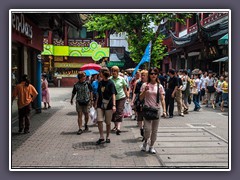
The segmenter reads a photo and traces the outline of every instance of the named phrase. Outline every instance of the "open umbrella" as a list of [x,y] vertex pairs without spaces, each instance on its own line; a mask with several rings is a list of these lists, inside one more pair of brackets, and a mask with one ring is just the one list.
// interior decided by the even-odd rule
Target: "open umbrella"
[[82,71],[86,70],[93,69],[97,71],[101,69],[103,67],[99,65],[94,63],[90,63],[88,64],[83,65],[80,69]]
[[192,74],[199,74],[200,69],[194,69],[192,72]]
[[99,72],[93,69],[88,69],[83,71],[86,73],[86,76],[91,76],[92,75],[99,74]]

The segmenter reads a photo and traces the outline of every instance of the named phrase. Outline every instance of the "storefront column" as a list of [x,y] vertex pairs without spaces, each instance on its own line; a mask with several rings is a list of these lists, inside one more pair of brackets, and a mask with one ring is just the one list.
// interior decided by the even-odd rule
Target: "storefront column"
[[42,97],[41,82],[41,78],[42,64],[41,55],[38,55],[37,58],[37,65],[36,80],[37,80],[36,89],[38,93],[37,100],[37,104],[36,111],[37,113],[41,113],[41,105]]

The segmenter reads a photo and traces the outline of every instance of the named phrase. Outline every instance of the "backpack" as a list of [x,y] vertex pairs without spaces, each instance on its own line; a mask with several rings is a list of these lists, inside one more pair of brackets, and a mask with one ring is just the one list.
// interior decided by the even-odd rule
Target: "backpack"
[[81,85],[81,83],[77,83],[74,85],[76,89],[77,93],[77,98],[76,96],[77,103],[81,106],[85,106],[89,104],[90,98],[90,87],[89,89],[90,84],[86,82],[82,83]]

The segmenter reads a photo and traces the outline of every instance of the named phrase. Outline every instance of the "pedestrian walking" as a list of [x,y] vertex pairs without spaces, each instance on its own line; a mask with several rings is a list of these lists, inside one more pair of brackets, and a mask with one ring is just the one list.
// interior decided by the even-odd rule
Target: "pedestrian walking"
[[224,77],[222,76],[220,76],[219,80],[216,81],[215,85],[216,93],[215,104],[219,104],[219,106],[221,106],[222,96],[222,84],[224,81]]
[[77,94],[76,99],[76,110],[78,114],[78,123],[79,129],[77,133],[79,135],[83,133],[82,126],[82,116],[84,113],[85,121],[84,127],[85,127],[84,131],[88,131],[89,130],[88,126],[89,114],[90,105],[91,106],[93,102],[92,87],[86,80],[86,75],[84,71],[80,71],[78,74],[78,77],[79,81],[75,84],[74,84],[72,92],[71,100],[70,102],[72,106],[73,104],[73,99],[76,94]]
[[144,106],[150,107],[154,107],[158,109],[158,117],[155,118],[157,119],[146,119],[146,117],[144,117],[144,142],[141,148],[141,151],[146,151],[147,149],[148,141],[150,138],[149,151],[149,152],[154,154],[157,152],[154,148],[154,144],[157,138],[157,134],[160,117],[160,107],[159,100],[161,99],[162,108],[164,113],[166,113],[164,96],[165,92],[163,87],[160,83],[158,77],[158,73],[159,73],[157,68],[151,68],[148,72],[148,81],[141,86],[141,89],[140,100],[144,100]]
[[229,96],[228,95],[228,77],[225,77],[225,81],[223,82],[221,86],[222,92],[222,98],[221,107],[221,111],[224,112],[224,103],[227,102],[228,103]]
[[207,96],[206,89],[206,82],[208,74],[207,72],[204,72],[200,80],[201,80],[201,85],[202,83],[201,89],[200,100],[204,106],[205,103],[206,105],[207,98],[206,94]]
[[182,105],[182,87],[183,85],[181,77],[182,77],[182,70],[180,71],[176,71],[175,75],[177,79],[178,87],[177,89],[175,98],[176,98],[178,113],[178,115],[184,117]]
[[201,107],[199,103],[200,101],[200,94],[201,86],[201,82],[199,78],[199,75],[198,74],[194,74],[194,81],[192,93],[193,95],[193,102],[195,106],[194,109],[194,111],[199,111]]
[[[43,109],[51,108],[50,103],[50,95],[48,87],[47,75],[46,74],[42,74],[42,81],[41,85],[42,91],[42,102],[44,103],[44,107]],[[48,104],[48,108],[47,106]]]
[[145,101],[141,101],[140,98],[141,88],[142,84],[148,81],[148,72],[147,70],[143,70],[139,73],[141,73],[141,78],[137,83],[134,88],[135,89],[134,92],[133,98],[131,104],[134,108],[136,113],[138,126],[140,130],[140,134],[144,139],[144,127],[143,114],[142,109],[144,102]]
[[121,132],[120,127],[121,129],[121,125],[123,118],[123,112],[126,99],[128,101],[129,101],[129,97],[127,89],[127,84],[123,77],[122,78],[119,74],[119,70],[118,66],[114,66],[111,68],[112,74],[112,75],[110,78],[113,82],[115,86],[117,91],[116,100],[116,111],[113,115],[112,122],[113,120],[115,127],[111,130],[116,131],[116,135],[120,135]]
[[[177,89],[178,89],[178,81],[176,77],[175,76],[175,71],[174,69],[170,69],[168,73],[169,75],[169,77],[167,81],[167,87],[165,99],[166,105],[166,110],[169,110],[169,114],[169,118],[173,118],[174,106],[174,101]],[[169,106],[169,109],[168,108]]]
[[182,78],[183,85],[181,91],[182,89],[182,102],[183,112],[184,114],[188,114],[188,99],[190,95],[190,79],[187,74],[187,70],[183,70],[182,75],[183,73]]
[[[100,68],[100,74],[99,74],[102,79],[99,83],[98,89],[97,92],[97,100],[95,106],[96,109],[97,107],[97,118],[98,128],[100,136],[99,140],[95,143],[98,145],[101,144],[105,142],[110,144],[110,140],[109,136],[111,128],[111,124],[112,116],[116,111],[116,97],[117,91],[113,82],[109,79],[110,75],[110,71],[106,68],[102,68],[101,70]],[[103,120],[106,124],[106,142],[104,138],[103,127]]]
[[214,100],[215,92],[216,90],[214,85],[216,81],[215,80],[213,76],[213,74],[210,70],[208,78],[206,80],[206,88],[207,86],[206,90],[207,94],[207,98],[206,107],[208,107],[209,100],[210,102],[211,100],[212,108],[215,109],[215,105]]
[[17,101],[18,107],[19,125],[19,131],[17,132],[21,133],[24,129],[24,132],[25,134],[31,132],[29,131],[30,127],[30,120],[31,104],[34,100],[37,97],[38,93],[33,85],[30,84],[29,80],[27,75],[26,74],[22,76],[21,83],[15,86],[12,97],[12,103],[17,96],[18,98],[18,103]]

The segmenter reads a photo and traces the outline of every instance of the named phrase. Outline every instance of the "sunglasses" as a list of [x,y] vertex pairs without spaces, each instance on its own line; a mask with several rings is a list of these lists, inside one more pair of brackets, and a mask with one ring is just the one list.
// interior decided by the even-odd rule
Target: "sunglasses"
[[157,75],[157,73],[150,73],[150,75]]

